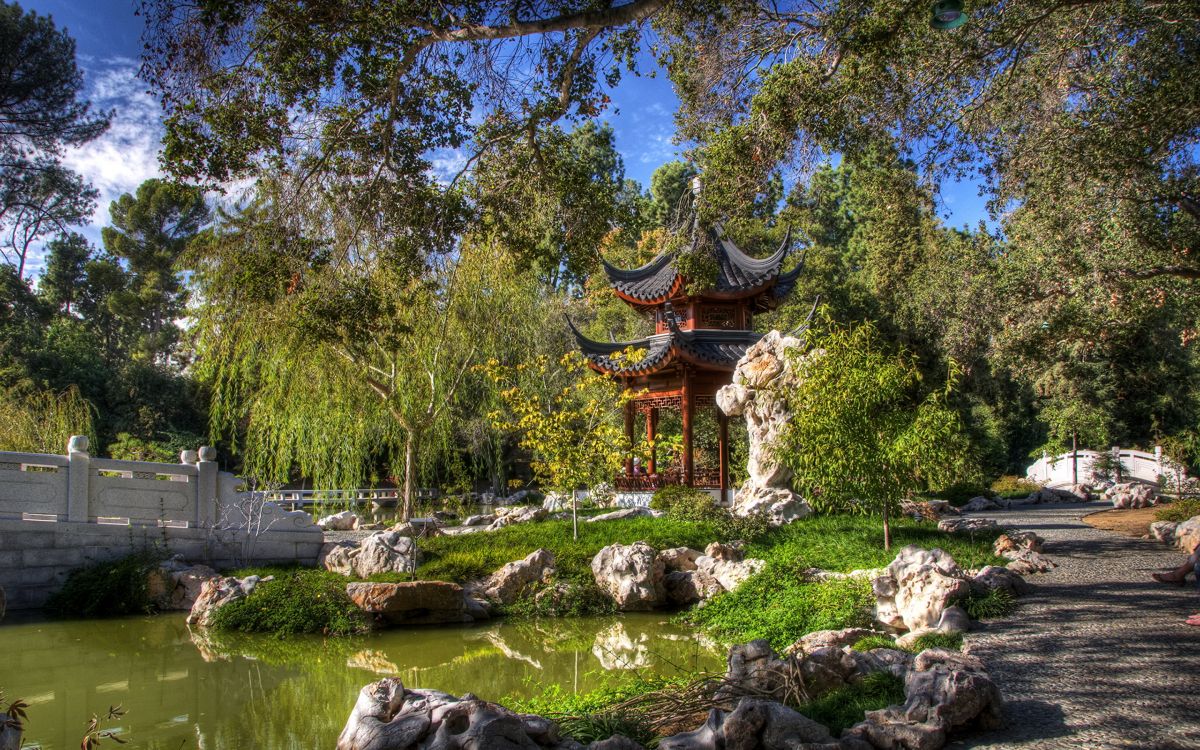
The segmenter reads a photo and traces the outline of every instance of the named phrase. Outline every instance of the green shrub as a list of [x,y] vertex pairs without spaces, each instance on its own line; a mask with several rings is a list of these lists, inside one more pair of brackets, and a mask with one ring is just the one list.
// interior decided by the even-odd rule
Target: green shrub
[[596,584],[591,574],[557,581],[519,598],[516,602],[503,608],[503,614],[511,618],[522,619],[533,619],[547,617],[579,617],[617,614],[615,603]]
[[748,543],[759,540],[767,536],[773,529],[769,514],[765,511],[760,510],[745,516],[737,515],[721,508],[721,516],[717,523],[721,537],[725,540],[740,540]]
[[586,693],[570,693],[555,685],[547,688],[541,695],[530,698],[515,696],[506,697],[499,702],[514,711],[544,716],[556,722],[565,735],[584,743],[607,738],[617,732],[648,746],[654,741],[654,734],[641,718],[615,708],[631,699],[651,693],[661,692],[668,694],[680,691],[702,676],[690,675],[669,678],[639,674],[632,678],[622,678],[614,684]]
[[1006,475],[1000,477],[991,484],[991,493],[1005,499],[1012,499],[1023,498],[1040,489],[1040,485],[1024,478],[1013,475]]
[[687,521],[714,521],[723,519],[725,513],[710,494],[701,490],[681,485],[667,485],[655,491],[650,503],[650,508],[664,511],[670,518]]
[[280,637],[303,633],[322,633],[328,635],[345,635],[369,630],[368,617],[351,601],[345,590],[346,578],[330,571],[307,569],[281,571],[274,580],[261,583],[248,597],[223,606],[214,614],[212,626],[218,630],[251,633],[269,633]]
[[852,646],[853,650],[864,652],[879,648],[899,649],[893,639],[882,635],[873,635],[861,639]]
[[114,561],[94,564],[71,572],[62,588],[51,596],[46,605],[47,611],[60,617],[85,618],[111,617],[150,613],[155,609],[148,592],[149,574],[165,557],[159,550],[145,550]]
[[1018,604],[1016,598],[1010,591],[1003,589],[990,589],[983,593],[973,591],[958,602],[971,618],[979,620],[1005,616],[1012,613]]
[[886,672],[877,672],[868,675],[858,682],[829,693],[800,707],[799,712],[829,728],[832,735],[837,736],[845,729],[863,721],[865,712],[897,704],[903,704],[905,700],[903,680]]
[[1158,509],[1155,513],[1156,520],[1180,523],[1200,514],[1200,498],[1189,498],[1176,500]]
[[916,653],[933,648],[941,648],[953,650],[961,650],[963,638],[962,634],[958,633],[951,635],[936,633],[931,633],[918,637],[906,650]]
[[975,482],[960,482],[932,493],[936,497],[946,500],[955,506],[964,505],[973,498],[981,495],[990,497],[994,494],[987,487]]

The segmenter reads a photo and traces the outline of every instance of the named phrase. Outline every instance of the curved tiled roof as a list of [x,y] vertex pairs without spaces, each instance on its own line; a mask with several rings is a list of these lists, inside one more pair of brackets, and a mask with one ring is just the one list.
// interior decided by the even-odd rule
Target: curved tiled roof
[[[661,369],[678,359],[685,359],[697,364],[731,371],[749,348],[763,336],[752,331],[713,329],[681,330],[673,324],[668,332],[628,342],[605,343],[593,340],[583,335],[568,318],[568,323],[583,354],[596,369],[612,374],[626,376],[648,374]],[[646,352],[639,361],[630,363],[615,355],[627,349]]]
[[[693,250],[700,243],[706,241],[715,252],[718,269],[717,280],[711,292],[732,297],[760,291],[777,278],[782,280],[790,275],[788,292],[793,285],[802,265],[787,274],[781,274],[780,270],[791,249],[791,228],[776,251],[766,258],[754,258],[746,254],[724,235],[723,228],[719,224],[706,231],[706,237],[697,235],[693,241]],[[676,294],[683,284],[675,265],[676,252],[661,253],[648,263],[636,269],[621,269],[601,261],[611,286],[623,296],[636,303],[648,305],[660,304]],[[775,297],[780,298],[786,295],[785,291]]]

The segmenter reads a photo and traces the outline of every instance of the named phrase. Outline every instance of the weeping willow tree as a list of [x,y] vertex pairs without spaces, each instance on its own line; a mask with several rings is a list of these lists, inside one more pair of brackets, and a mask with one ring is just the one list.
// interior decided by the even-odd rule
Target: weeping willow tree
[[95,435],[93,421],[94,409],[73,385],[65,392],[39,391],[21,394],[14,390],[0,394],[0,450],[36,453],[63,453],[71,435],[87,435],[94,443]]
[[211,430],[234,443],[249,474],[266,481],[286,482],[294,471],[312,479],[317,488],[359,487],[380,466],[403,480],[403,517],[411,516],[420,455],[427,446],[445,446],[452,436],[456,403],[463,397],[476,365],[511,349],[538,303],[496,244],[476,237],[457,241],[455,196],[433,185],[412,186],[401,194],[378,196],[379,201],[404,201],[409,209],[404,223],[365,227],[345,211],[337,191],[312,192],[279,181],[263,183],[254,202],[238,214],[224,214],[215,228],[194,247],[192,261],[200,304],[195,311],[199,376],[212,387]]

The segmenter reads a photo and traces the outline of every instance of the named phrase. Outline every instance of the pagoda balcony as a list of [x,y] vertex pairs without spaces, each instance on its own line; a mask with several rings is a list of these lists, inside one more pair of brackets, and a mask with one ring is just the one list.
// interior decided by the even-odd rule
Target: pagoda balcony
[[[632,475],[620,474],[614,478],[614,489],[625,492],[636,492],[653,491],[665,486],[685,484],[682,469],[673,468],[653,474],[638,474]],[[693,481],[691,486],[701,489],[721,489],[721,478],[719,468],[695,467],[693,471]]]

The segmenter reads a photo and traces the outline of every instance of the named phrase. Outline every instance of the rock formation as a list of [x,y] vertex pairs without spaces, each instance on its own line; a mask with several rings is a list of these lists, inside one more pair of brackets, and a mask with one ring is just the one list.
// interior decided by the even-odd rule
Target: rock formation
[[261,579],[257,576],[249,576],[243,579],[232,577],[217,577],[203,581],[198,595],[187,618],[187,624],[205,628],[210,627],[216,612],[226,605],[249,596],[260,583],[272,580],[271,576]]
[[357,582],[348,584],[346,590],[349,597],[358,607],[372,617],[377,624],[391,626],[473,622],[475,618],[467,613],[466,598],[463,589],[456,584],[437,581],[415,581],[398,583]]
[[1176,547],[1189,554],[1196,549],[1200,542],[1200,516],[1196,516],[1178,524],[1174,530],[1173,536]]
[[353,512],[348,510],[320,518],[315,524],[326,531],[350,531],[358,528],[361,523],[360,517]]
[[596,584],[613,600],[621,611],[649,610],[661,605],[667,599],[664,585],[665,567],[654,549],[644,542],[636,542],[631,545],[612,544],[601,549],[590,564]]
[[206,581],[220,576],[216,571],[204,565],[189,565],[177,557],[165,561],[149,572],[147,580],[147,595],[159,611],[190,611],[201,593],[202,585]]
[[327,569],[344,575],[365,578],[375,574],[388,572],[409,573],[415,571],[419,558],[419,552],[413,539],[395,531],[373,533],[358,543],[348,542],[326,544],[322,549],[318,562]]
[[796,375],[789,357],[790,350],[799,351],[801,340],[772,331],[747,350],[735,369],[732,384],[721,388],[716,395],[717,405],[728,416],[744,415],[749,435],[748,480],[736,494],[732,511],[740,516],[765,512],[777,526],[809,515],[811,510],[807,503],[790,488],[792,473],[776,456],[774,446],[789,418],[788,408],[783,394],[795,383]]
[[513,603],[523,595],[539,585],[548,583],[555,572],[555,562],[553,554],[545,549],[538,549],[523,559],[506,564],[475,587],[479,596],[494,603],[506,605]]
[[1151,485],[1138,482],[1115,484],[1103,493],[1102,500],[1111,501],[1114,508],[1125,509],[1140,508],[1153,506],[1158,503],[1158,495],[1157,488]]
[[[572,740],[562,738],[556,723],[542,717],[516,713],[496,704],[477,699],[469,694],[459,698],[434,690],[406,689],[398,678],[391,677],[363,687],[336,746],[337,750],[479,750],[487,748],[519,750],[584,750],[584,746]],[[627,750],[640,746],[612,738],[586,746],[588,750]]]

